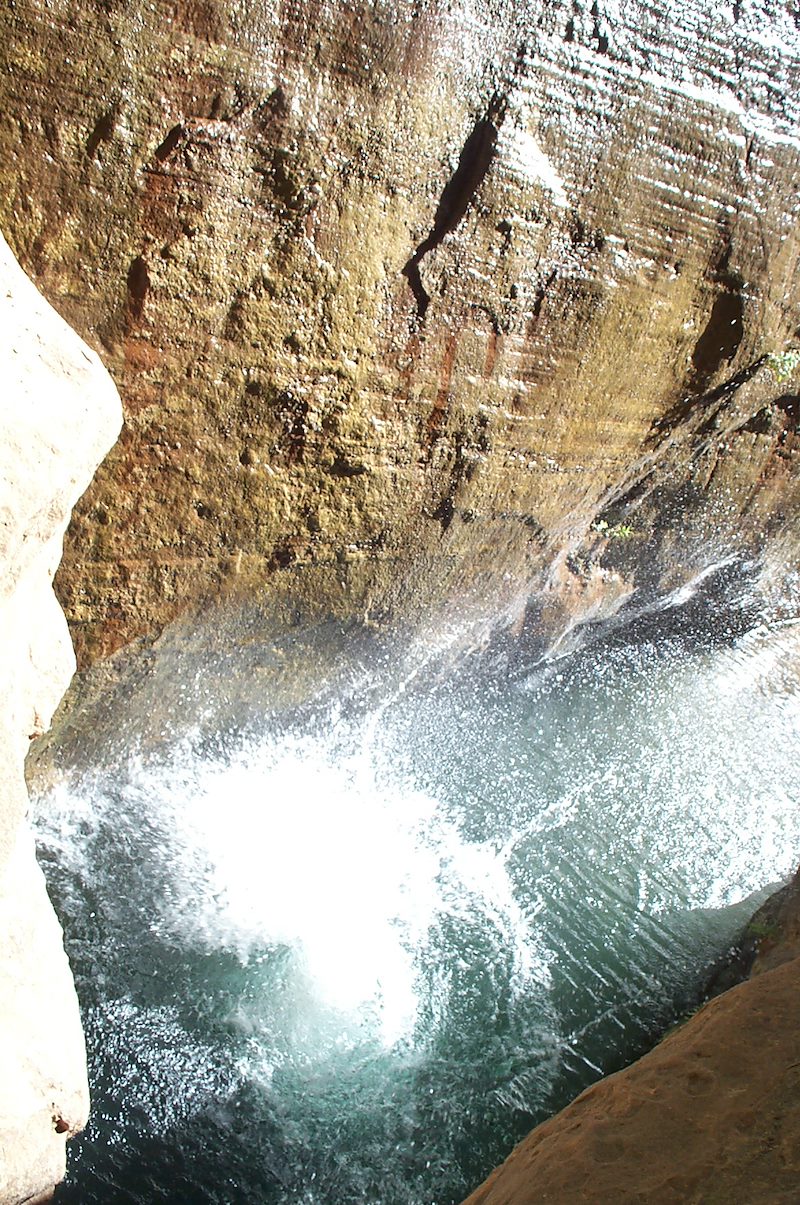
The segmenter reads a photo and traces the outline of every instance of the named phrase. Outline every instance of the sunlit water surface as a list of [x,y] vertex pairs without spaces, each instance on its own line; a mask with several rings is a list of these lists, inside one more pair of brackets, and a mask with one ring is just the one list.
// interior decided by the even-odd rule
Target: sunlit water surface
[[264,717],[212,740],[188,728],[162,753],[130,750],[100,767],[76,769],[40,803],[40,856],[65,927],[86,1023],[94,1105],[90,1128],[72,1147],[68,1184],[57,1195],[63,1202],[253,1202],[259,1205],[417,1205],[459,1202],[525,1131],[600,1075],[641,1052],[666,1024],[696,999],[705,968],[728,946],[755,905],[745,897],[788,874],[800,843],[798,734],[800,705],[791,640],[754,634],[732,650],[698,651],[668,640],[600,650],[544,670],[491,673],[469,663],[440,675],[434,662],[420,660],[350,699],[275,718]]

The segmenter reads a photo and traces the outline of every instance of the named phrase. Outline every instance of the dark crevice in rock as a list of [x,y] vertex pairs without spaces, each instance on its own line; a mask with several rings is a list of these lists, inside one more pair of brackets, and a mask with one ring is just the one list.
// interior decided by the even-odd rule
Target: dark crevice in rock
[[416,302],[418,317],[423,320],[431,299],[422,281],[419,268],[424,257],[441,244],[445,237],[458,226],[464,217],[494,158],[499,131],[507,109],[507,98],[496,94],[490,102],[486,112],[475,124],[462,149],[457,167],[441,194],[431,230],[402,269],[402,273],[408,281]]
[[115,107],[104,113],[97,121],[86,145],[86,154],[91,160],[95,157],[101,143],[110,141],[112,139],[117,117],[117,111]]
[[452,496],[446,496],[442,498],[437,507],[431,514],[432,518],[440,522],[443,534],[447,531],[451,524],[454,516],[455,510],[454,502]]
[[[766,405],[761,405],[746,418],[724,431],[719,428],[720,416],[736,393],[753,378],[768,360],[767,355],[761,357],[712,390],[698,397],[684,398],[660,419],[653,423],[647,445],[649,451],[633,467],[624,488],[610,491],[601,501],[597,518],[604,519],[612,525],[635,509],[659,488],[664,466],[671,463],[670,443],[682,439],[690,441],[690,459],[696,458],[723,434],[727,436],[743,431],[755,434],[768,434],[772,429],[772,420],[775,410],[782,410],[795,425],[800,415],[800,397],[788,393]],[[670,521],[677,521],[679,510],[675,510]]]
[[307,434],[307,423],[309,407],[306,401],[287,391],[279,394],[275,400],[276,412],[283,429],[278,451],[284,453],[288,465],[304,463]]
[[747,141],[746,146],[744,162],[744,167],[749,172],[752,153],[755,141],[755,135],[751,134]]
[[156,149],[154,153],[156,159],[160,162],[164,162],[177,146],[184,132],[184,126],[181,124],[177,124],[170,129],[161,143]]
[[501,235],[503,240],[502,249],[503,255],[510,250],[512,243],[513,228],[510,222],[504,218],[497,223],[495,227],[496,231]]
[[484,456],[490,452],[490,440],[486,415],[479,415],[472,431],[461,431],[455,435],[455,453],[448,481],[437,505],[428,515],[440,523],[443,535],[447,532],[456,513],[456,500],[462,485],[473,480],[477,467],[476,456]]
[[[720,430],[719,423],[727,397],[732,396],[729,392],[722,400],[722,404],[716,407],[711,415],[698,427],[695,433],[697,437],[706,437],[717,438],[721,435],[727,437],[743,432],[758,435],[769,435],[774,429],[774,419],[776,410],[782,412],[789,421],[782,424],[784,434],[797,429],[800,407],[800,395],[785,394],[758,408],[744,420]],[[697,446],[696,452],[704,452],[708,446],[708,441]]]
[[629,513],[636,510],[637,506],[656,488],[654,463],[648,463],[633,483],[624,491],[612,491],[602,500],[596,516],[595,525],[599,522],[605,522],[612,528],[620,521],[620,516],[627,518]]
[[707,278],[721,288],[714,300],[707,324],[696,344],[692,354],[692,369],[688,385],[689,392],[696,394],[702,393],[724,364],[732,361],[742,341],[744,330],[743,322],[744,306],[742,293],[744,285],[742,277],[730,267],[732,252],[732,233],[726,229],[722,231],[721,243],[707,270]]
[[684,397],[663,416],[654,422],[651,431],[651,438],[660,439],[665,433],[669,433],[682,424],[693,411],[709,411],[702,427],[699,428],[698,434],[705,434],[719,407],[718,403],[722,403],[753,377],[763,364],[767,357],[763,356],[742,369],[720,385],[710,391]]
[[332,476],[340,478],[350,478],[362,475],[368,471],[367,466],[361,463],[351,462],[338,455],[326,471]]
[[477,302],[472,304],[470,308],[476,316],[483,316],[488,320],[493,336],[495,340],[507,331],[506,325],[491,306],[484,303]]
[[270,564],[273,569],[285,569],[290,567],[297,559],[297,555],[296,551],[292,546],[291,541],[288,539],[275,545],[270,561]]
[[424,319],[431,299],[422,282],[419,270],[419,261],[415,256],[408,261],[402,270],[402,274],[406,276],[417,306],[417,315],[420,320]]
[[737,287],[734,291],[723,290],[715,299],[708,322],[692,353],[692,383],[700,386],[712,379],[723,365],[732,361],[742,340],[744,331],[743,324],[744,306],[741,293]]
[[537,288],[531,312],[532,321],[535,323],[540,317],[543,305],[548,292],[556,281],[558,276],[558,268],[551,271],[541,285]]
[[783,394],[774,401],[775,408],[781,411],[787,416],[795,430],[800,426],[800,395],[796,394]]
[[588,254],[601,252],[605,245],[606,239],[602,230],[591,227],[575,212],[571,217],[569,235],[573,247],[583,258]]
[[593,37],[597,44],[599,53],[604,54],[608,54],[609,44],[609,40],[607,35],[603,33],[598,21],[595,21],[593,32]]
[[141,256],[137,256],[131,263],[127,275],[127,287],[129,302],[129,312],[132,320],[139,322],[142,318],[145,300],[150,288],[150,280],[146,262]]
[[771,415],[768,407],[762,407],[745,422],[741,426],[738,430],[752,434],[761,435],[768,435],[771,429]]

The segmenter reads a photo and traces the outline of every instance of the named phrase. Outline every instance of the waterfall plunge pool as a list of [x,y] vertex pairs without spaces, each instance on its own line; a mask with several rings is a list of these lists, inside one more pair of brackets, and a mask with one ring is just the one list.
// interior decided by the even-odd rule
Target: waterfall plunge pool
[[759,901],[751,896],[790,873],[800,841],[800,765],[795,755],[800,718],[795,629],[747,635],[732,648],[708,648],[670,637],[604,645],[546,667],[488,665],[475,655],[457,664],[409,652],[389,670],[364,663],[345,691],[323,690],[308,704],[275,713],[257,677],[245,717],[203,722],[201,707],[163,742],[141,742],[131,713],[120,705],[113,751],[71,766],[37,802],[39,856],[64,927],[87,1032],[93,1107],[88,1130],[71,1145],[67,1183],[56,1192],[59,1202],[296,1205],[449,1205],[462,1199],[528,1130],[594,1080],[640,1054],[674,1018],[697,1000],[706,969],[728,947]]

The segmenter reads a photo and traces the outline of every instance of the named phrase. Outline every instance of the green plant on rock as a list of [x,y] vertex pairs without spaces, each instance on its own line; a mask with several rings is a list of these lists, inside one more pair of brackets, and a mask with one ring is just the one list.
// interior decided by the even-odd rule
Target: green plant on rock
[[778,383],[784,383],[792,379],[800,367],[800,349],[791,348],[783,352],[769,353],[765,358],[765,363]]
[[776,922],[754,919],[749,922],[746,928],[746,932],[748,936],[758,941],[771,940],[778,936],[780,931],[779,927]]
[[632,538],[636,533],[634,528],[627,524],[621,523],[611,524],[606,520],[602,519],[598,519],[592,525],[593,530],[607,538],[615,540],[626,540]]

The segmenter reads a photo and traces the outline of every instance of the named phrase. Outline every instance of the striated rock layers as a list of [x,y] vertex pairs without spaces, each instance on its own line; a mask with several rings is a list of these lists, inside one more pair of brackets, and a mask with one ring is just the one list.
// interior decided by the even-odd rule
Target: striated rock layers
[[705,1005],[689,1022],[632,1066],[592,1086],[557,1116],[535,1129],[464,1205],[536,1205],[572,1202],[669,1203],[794,1202],[800,1180],[800,1032],[797,1026],[797,1002],[800,989],[800,879],[798,875],[773,916],[749,980]]
[[65,620],[51,586],[71,508],[120,428],[119,396],[103,367],[28,282],[0,236],[0,358],[3,380],[0,408],[0,882],[0,1203],[28,1201],[48,1193],[63,1176],[66,1137],[85,1124],[88,1107],[84,1046],[77,1001],[59,927],[48,898],[25,820],[27,801],[23,765],[30,739],[43,731],[70,680],[75,662]]
[[[800,19],[786,1],[519,0],[14,0],[0,10],[0,220],[21,260],[59,311],[102,355],[123,394],[124,434],[74,513],[57,585],[83,664],[158,631],[203,600],[223,594],[388,625],[502,616],[540,631],[551,646],[583,622],[672,598],[728,565],[770,603],[785,597],[797,565],[800,255]],[[28,649],[32,603],[3,602],[21,617],[9,664],[8,769],[3,771],[6,934],[19,933],[15,992],[0,1010],[37,1034],[13,1039],[30,1063],[3,1069],[3,1159],[20,1157],[41,1139],[43,1179],[17,1196],[54,1180],[62,1154],[49,1130],[79,1124],[81,1090],[24,1091],[15,1084],[79,1083],[77,1019],[52,917],[47,958],[24,930],[47,905],[27,849],[15,853],[24,800],[20,767],[27,737],[41,727],[66,678],[34,697]],[[713,1004],[633,1073],[641,1078],[626,1096],[618,1077],[595,1089],[531,1141],[545,1159],[551,1134],[565,1130],[561,1169],[576,1168],[566,1200],[579,1200],[621,1153],[616,1130],[597,1121],[581,1165],[569,1137],[595,1101],[662,1134],[646,1104],[677,1047],[696,1070],[675,1076],[676,1110],[712,1088],[735,1102],[741,1081],[712,1062],[703,1028],[716,1016],[730,1041],[756,980]],[[13,525],[8,548],[21,591],[37,569],[42,592],[68,508],[112,433],[93,419],[62,428],[66,400],[44,442],[35,406],[21,416],[37,429],[10,458]],[[761,976],[773,1026],[789,1007],[793,962]],[[776,1069],[762,1017],[747,1057]],[[731,1106],[731,1125],[747,1135],[752,1116]],[[503,1178],[476,1200],[510,1200]],[[693,1199],[679,1177],[660,1199]],[[66,375],[98,374],[77,352]],[[41,980],[56,997],[40,1025]],[[642,1199],[656,1200],[656,1160]],[[35,667],[56,660],[36,650]]]
[[800,29],[795,7],[779,0],[648,2],[525,0],[355,0],[252,0],[16,0],[0,13],[0,214],[16,250],[54,304],[102,354],[123,393],[125,433],[75,514],[57,583],[83,663],[108,653],[219,592],[295,601],[323,613],[419,623],[453,613],[534,619],[550,642],[582,621],[668,597],[723,563],[779,598],[796,558],[800,206]]

